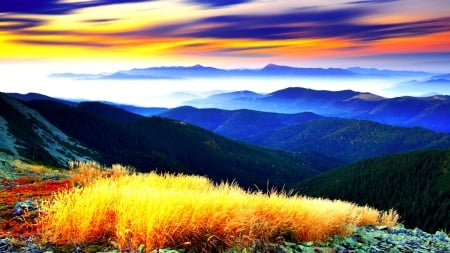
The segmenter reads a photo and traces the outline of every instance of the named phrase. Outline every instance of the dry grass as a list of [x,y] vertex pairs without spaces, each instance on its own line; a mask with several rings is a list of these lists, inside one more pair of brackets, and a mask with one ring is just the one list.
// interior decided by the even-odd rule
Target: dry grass
[[128,175],[134,172],[133,168],[120,165],[116,164],[110,168],[102,166],[95,162],[91,161],[73,161],[69,163],[70,173],[72,181],[76,184],[82,186],[87,185],[94,182],[100,178],[111,178],[113,179],[124,175]]
[[40,174],[49,173],[53,173],[56,171],[53,169],[51,169],[43,165],[32,164],[26,163],[20,160],[15,159],[12,163],[13,164],[16,171],[16,172],[21,173],[27,172],[32,173]]
[[[120,175],[105,174],[99,173],[100,177],[85,183],[84,188],[75,188],[55,195],[54,201],[44,202],[42,206],[44,214],[41,218],[42,236],[47,241],[60,244],[84,244],[96,242],[114,242],[123,250],[137,250],[142,243],[147,252],[164,247],[195,249],[200,251],[221,250],[232,247],[245,247],[257,242],[264,243],[286,240],[304,241],[325,240],[330,236],[338,234],[345,235],[349,234],[355,226],[372,224],[377,225],[381,224],[390,226],[396,223],[398,216],[394,211],[383,213],[368,207],[360,207],[348,202],[317,199],[299,196],[288,196],[282,193],[263,194],[259,192],[251,193],[243,190],[234,184],[223,183],[216,186],[204,177],[166,174],[132,174],[121,170]],[[80,171],[94,173],[89,170],[80,169]],[[86,167],[90,164],[77,164]]]

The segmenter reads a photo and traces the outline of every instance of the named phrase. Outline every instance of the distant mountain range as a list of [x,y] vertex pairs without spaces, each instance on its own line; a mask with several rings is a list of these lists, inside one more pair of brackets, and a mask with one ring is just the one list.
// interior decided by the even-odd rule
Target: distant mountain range
[[309,151],[320,152],[340,159],[348,163],[355,162],[365,158],[374,157],[389,154],[423,149],[438,148],[450,148],[450,134],[438,133],[421,128],[410,128],[391,126],[364,120],[356,120],[324,117],[311,113],[286,114],[263,112],[242,109],[233,111],[217,109],[198,109],[191,107],[180,107],[163,112],[161,116],[182,121],[196,125],[227,137],[273,149],[301,152]]
[[187,101],[183,104],[199,108],[217,108],[230,110],[243,109],[247,109],[270,112],[284,113],[312,112],[323,116],[370,120],[385,124],[408,127],[423,127],[434,131],[445,132],[450,132],[450,96],[439,95],[428,97],[407,97],[385,98],[374,94],[357,92],[349,90],[337,91],[314,90],[296,87],[292,87],[267,94],[258,94],[246,91],[221,94],[217,94],[206,98]]
[[103,103],[82,103],[72,106],[52,100],[32,100],[28,102],[19,101],[5,94],[0,94],[0,123],[1,128],[0,151],[36,162],[57,166],[66,165],[68,160],[95,160],[104,164],[120,163],[133,166],[139,171],[144,172],[152,170],[178,172],[205,175],[214,180],[235,180],[244,187],[252,187],[256,185],[265,190],[267,186],[288,187],[306,178],[338,166],[342,162],[315,152],[295,153],[270,150],[231,140],[194,126],[182,122],[156,117],[149,118],[130,113],[118,108]]
[[[280,90],[267,94],[261,94],[250,91],[239,91],[214,94],[205,98],[186,101],[184,105],[199,108],[214,108],[228,110],[234,110],[245,109],[264,112],[270,112],[286,114],[293,114],[305,112],[311,112],[322,116],[374,121],[383,124],[406,127],[422,127],[436,132],[450,133],[450,96],[436,95],[425,97],[413,97],[409,96],[390,98],[382,97],[371,93],[357,92],[350,90],[337,91],[315,90],[295,87]],[[147,116],[157,115],[166,112],[168,108],[152,107],[143,107],[103,102],[136,114]],[[39,99],[57,101],[73,106],[74,101],[66,101],[32,93],[27,95],[15,94],[9,94],[24,101]]]
[[[388,91],[396,92],[407,91],[419,95],[425,96],[429,96],[430,90],[434,94],[450,94],[450,77],[447,77],[448,75],[444,75],[440,78],[436,78],[424,80],[413,80],[405,82],[400,83],[388,89]],[[446,77],[448,79],[442,78]]]
[[334,78],[339,77],[345,78],[366,77],[389,78],[396,77],[409,77],[413,78],[424,77],[428,77],[433,75],[433,73],[408,71],[381,70],[372,68],[350,68],[346,69],[340,68],[305,68],[286,66],[273,64],[269,64],[260,69],[223,69],[199,65],[186,67],[182,66],[172,67],[161,67],[139,68],[128,70],[119,71],[114,73],[92,74],[60,73],[53,73],[51,77],[59,78],[82,79],[138,79],[171,79],[194,78],[222,78],[253,77],[251,78],[259,77],[263,78],[272,77],[318,77],[322,78],[326,77],[330,77]]

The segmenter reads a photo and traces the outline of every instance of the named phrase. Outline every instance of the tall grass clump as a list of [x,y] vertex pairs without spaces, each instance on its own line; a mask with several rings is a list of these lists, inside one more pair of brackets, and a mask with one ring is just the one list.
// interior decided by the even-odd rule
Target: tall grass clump
[[101,178],[116,178],[124,175],[128,175],[134,173],[134,169],[130,167],[123,166],[118,164],[115,164],[110,167],[105,167],[95,162],[91,161],[71,161],[69,163],[70,175],[72,180],[76,185],[83,186],[93,182]]
[[280,242],[287,239],[293,241],[307,241],[324,240],[333,235],[348,235],[356,225],[394,225],[399,217],[392,209],[389,213],[380,212],[370,207],[360,207],[348,202],[288,195],[284,193],[273,192],[266,194],[259,192],[248,192],[231,183],[214,184],[207,178],[196,176],[151,173],[147,174],[123,173],[119,176],[101,176],[84,184],[82,188],[75,188],[55,194],[53,201],[42,202],[41,231],[42,237],[48,242],[62,244],[114,243],[122,250],[136,250],[144,245],[146,252],[167,247],[201,251],[222,251],[229,248],[248,247],[257,243]]

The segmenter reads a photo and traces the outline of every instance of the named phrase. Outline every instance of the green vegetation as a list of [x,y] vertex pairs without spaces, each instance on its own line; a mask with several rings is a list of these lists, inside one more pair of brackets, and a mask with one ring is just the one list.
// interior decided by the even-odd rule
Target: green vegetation
[[[26,106],[20,102],[4,94],[0,93],[0,115],[7,123],[7,130],[15,139],[14,145],[18,152],[20,157],[27,159],[31,162],[36,163],[44,164],[57,167],[66,165],[69,160],[84,160],[90,158],[95,158],[93,153],[75,141],[71,140],[62,132],[49,123],[38,113],[34,110]],[[68,106],[61,103],[61,106]]]
[[339,168],[306,180],[299,184],[297,188],[299,193],[311,196],[347,200],[363,205],[367,204],[380,209],[393,208],[399,212],[402,222],[408,227],[419,227],[427,231],[450,230],[450,150],[433,150],[429,151],[422,151],[404,154],[391,155],[362,161],[352,165]]
[[2,148],[0,148],[0,152],[5,154],[13,156],[15,154],[9,150]]
[[189,123],[214,132],[232,139],[243,140],[247,137],[271,131],[285,127],[295,125],[306,121],[324,118],[321,116],[308,112],[292,114],[286,114],[266,112],[243,109],[239,110],[203,109],[199,109],[192,107],[184,106],[169,110],[159,115],[160,116]]
[[450,135],[448,134],[434,132],[421,128],[409,128],[390,126],[369,121],[342,119],[328,119],[312,120],[290,127],[278,129],[273,131],[253,136],[241,140],[254,144],[270,148],[296,152],[313,151],[331,155],[340,159],[348,163],[352,163],[362,159],[380,156],[395,153],[414,151],[424,149],[429,149],[450,148]]
[[56,160],[44,149],[44,142],[39,136],[33,129],[33,127],[41,125],[37,120],[31,117],[24,115],[9,103],[6,101],[9,99],[13,99],[3,94],[0,94],[0,116],[4,118],[8,121],[8,128],[10,132],[17,140],[19,150],[23,157],[27,157],[47,164],[54,165],[58,164]]
[[43,115],[47,120],[67,134],[98,154],[97,161],[106,164],[120,163],[131,165],[141,172],[147,172],[155,169],[159,171],[180,172],[199,175],[206,175],[215,181],[228,180],[236,180],[242,187],[254,187],[255,185],[264,190],[272,186],[289,188],[301,180],[337,166],[339,163],[334,159],[328,159],[323,156],[319,157],[315,154],[295,153],[270,150],[231,140],[194,126],[180,122],[157,117],[143,118],[134,122],[125,123],[119,119],[125,118],[122,111],[118,120],[113,120],[110,114],[107,118],[101,111],[89,112],[85,108],[70,107],[56,102],[46,101],[35,101],[27,104]]

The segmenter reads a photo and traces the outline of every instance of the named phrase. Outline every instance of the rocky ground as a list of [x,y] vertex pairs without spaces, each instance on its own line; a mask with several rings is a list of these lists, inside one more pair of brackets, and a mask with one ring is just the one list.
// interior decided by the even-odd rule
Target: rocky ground
[[[240,250],[235,250],[231,249],[227,252],[237,253],[258,252],[290,253],[303,252],[389,252],[415,252],[422,253],[432,252],[443,253],[450,252],[450,238],[445,232],[437,232],[433,234],[427,233],[419,229],[409,229],[399,226],[389,229],[382,227],[375,227],[369,226],[357,228],[355,232],[349,237],[335,237],[331,238],[326,242],[316,242],[294,243],[286,242],[282,244],[264,245],[257,245],[251,248]],[[120,252],[111,246],[105,245],[94,245],[58,247],[49,245],[40,246],[34,243],[30,238],[21,240],[8,238],[0,239],[0,252],[24,252],[39,253],[62,252],[103,252],[107,253]],[[162,249],[158,252],[165,253],[185,252],[182,250]]]

